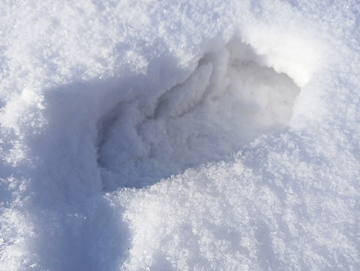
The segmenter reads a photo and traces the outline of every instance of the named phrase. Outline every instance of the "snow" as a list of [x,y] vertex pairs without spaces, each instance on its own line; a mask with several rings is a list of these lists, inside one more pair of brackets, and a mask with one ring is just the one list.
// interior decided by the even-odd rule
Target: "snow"
[[359,9],[356,1],[246,1],[100,1],[82,0],[47,3],[38,1],[0,2],[0,156],[0,270],[360,270],[360,200],[360,131],[359,96],[360,84]]

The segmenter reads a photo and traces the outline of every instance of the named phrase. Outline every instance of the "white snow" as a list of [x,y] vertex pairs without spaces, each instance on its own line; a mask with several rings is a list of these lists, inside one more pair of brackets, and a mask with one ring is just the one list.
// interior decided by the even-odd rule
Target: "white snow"
[[359,78],[360,55],[359,8],[356,0],[332,1],[165,1],[53,1],[49,3],[31,0],[0,2],[0,268],[7,270],[360,270],[360,150]]

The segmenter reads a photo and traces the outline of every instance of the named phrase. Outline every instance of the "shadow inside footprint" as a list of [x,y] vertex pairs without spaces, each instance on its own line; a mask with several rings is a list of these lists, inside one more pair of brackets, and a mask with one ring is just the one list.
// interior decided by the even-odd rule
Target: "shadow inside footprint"
[[232,41],[217,52],[210,52],[200,59],[197,67],[187,79],[161,94],[157,99],[143,100],[134,99],[124,102],[120,102],[99,120],[98,159],[105,191],[113,191],[120,187],[132,187],[139,188],[154,184],[163,178],[183,172],[187,168],[210,162],[221,161],[262,134],[270,132],[281,132],[291,119],[293,104],[301,89],[285,74],[278,74],[273,68],[265,66],[263,57],[256,55],[251,46],[238,41]]

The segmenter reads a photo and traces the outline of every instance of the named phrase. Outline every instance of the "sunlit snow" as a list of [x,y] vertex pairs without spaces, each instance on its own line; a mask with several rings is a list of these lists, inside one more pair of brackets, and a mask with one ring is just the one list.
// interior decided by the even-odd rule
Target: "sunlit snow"
[[332,1],[209,1],[90,1],[30,1],[4,1],[0,3],[0,156],[0,270],[360,270],[360,104],[360,7],[356,0]]

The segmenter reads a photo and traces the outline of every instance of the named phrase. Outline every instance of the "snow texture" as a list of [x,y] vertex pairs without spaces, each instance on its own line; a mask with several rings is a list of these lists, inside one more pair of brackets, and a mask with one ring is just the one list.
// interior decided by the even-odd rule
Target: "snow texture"
[[25,0],[21,1],[1,1],[0,9],[0,270],[313,270],[360,270],[360,75],[360,6],[356,0],[332,1],[259,0],[225,1],[130,1],[63,0],[51,2]]

